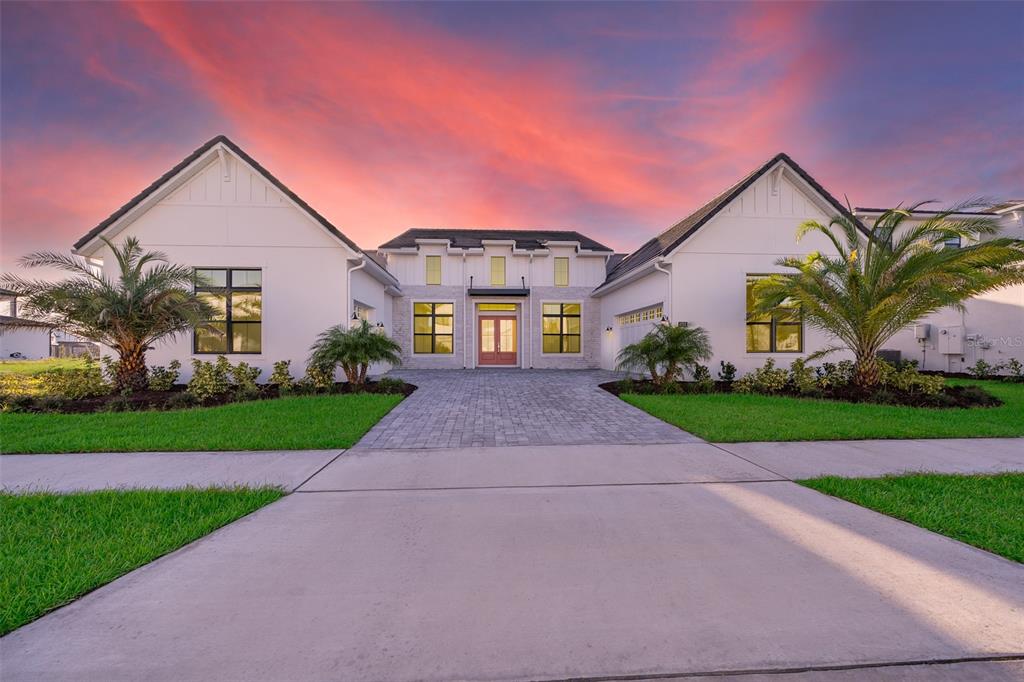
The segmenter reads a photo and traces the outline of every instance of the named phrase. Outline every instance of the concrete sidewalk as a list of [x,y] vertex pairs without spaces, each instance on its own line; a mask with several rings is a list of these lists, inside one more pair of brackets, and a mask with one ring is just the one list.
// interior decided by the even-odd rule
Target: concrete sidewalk
[[185,453],[163,452],[27,455],[0,455],[0,489],[9,492],[24,492],[34,490],[61,492],[115,488],[166,488],[224,486],[279,486],[290,492],[301,484],[340,454],[342,450],[313,451],[225,452],[193,452]]
[[994,473],[1024,470],[1024,438],[979,438],[975,439],[940,439],[726,443],[715,446],[787,478],[798,479],[829,475],[848,477],[877,477],[889,474],[922,471],[944,473]]
[[[0,639],[5,680],[241,680],[323,679],[368,680],[538,680],[776,670],[1024,655],[1024,566],[786,481],[779,482],[355,492],[297,492]],[[1002,679],[1014,669],[981,662],[959,679]],[[877,671],[869,667],[838,679],[863,679]],[[388,454],[375,457],[387,469]]]

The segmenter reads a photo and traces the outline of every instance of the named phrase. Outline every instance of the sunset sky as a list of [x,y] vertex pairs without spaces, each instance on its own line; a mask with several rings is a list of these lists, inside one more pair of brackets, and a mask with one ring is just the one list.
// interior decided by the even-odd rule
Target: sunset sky
[[72,242],[210,137],[224,132],[364,248],[372,248],[409,227],[505,227],[578,229],[619,250],[631,250],[779,151],[786,151],[837,196],[871,206],[932,198],[949,202],[981,194],[997,198],[1024,196],[1024,3],[881,4],[601,3],[289,4],[2,3],[1,268],[31,249],[70,249]]

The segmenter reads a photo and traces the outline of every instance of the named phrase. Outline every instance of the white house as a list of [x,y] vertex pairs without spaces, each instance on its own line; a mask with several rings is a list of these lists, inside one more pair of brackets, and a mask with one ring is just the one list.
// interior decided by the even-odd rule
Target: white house
[[[689,323],[707,328],[715,351],[714,364],[726,359],[745,372],[773,356],[783,364],[821,348],[828,339],[805,325],[795,310],[760,319],[747,319],[748,287],[755,277],[780,270],[774,263],[781,256],[829,250],[829,241],[813,234],[796,243],[796,227],[808,217],[822,221],[846,209],[784,153],[777,156],[629,255],[618,254],[582,233],[566,231],[411,229],[384,243],[376,253],[364,251],[226,137],[220,136],[206,143],[77,242],[74,249],[104,269],[111,264],[104,241],[135,235],[145,248],[164,251],[173,262],[194,265],[212,285],[202,291],[220,311],[212,330],[154,348],[149,361],[161,365],[177,357],[188,371],[189,359],[223,355],[268,369],[275,360],[290,359],[297,370],[304,366],[310,344],[321,330],[352,318],[367,319],[401,342],[404,366],[414,368],[613,368],[618,350],[645,334],[655,323]],[[996,358],[1024,357],[1024,344],[1013,344],[1024,332],[1024,295],[1019,287],[971,303],[968,315],[951,320],[944,312],[931,322],[937,330],[958,325],[964,338],[1010,339],[982,349]],[[1010,230],[1020,225],[1020,205],[995,208]],[[893,347],[916,359],[920,344],[911,331]],[[967,352],[942,368],[958,368],[975,356]]]
[[0,288],[0,361],[14,358],[35,359],[42,359],[50,356],[53,337],[53,327],[49,324],[19,317],[16,292]]

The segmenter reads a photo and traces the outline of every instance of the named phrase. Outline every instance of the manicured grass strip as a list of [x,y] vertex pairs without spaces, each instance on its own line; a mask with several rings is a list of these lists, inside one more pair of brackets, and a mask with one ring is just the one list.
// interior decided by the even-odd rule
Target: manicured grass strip
[[276,488],[207,489],[104,491],[60,495],[56,494],[0,495],[0,634],[4,634],[132,570],[209,533],[281,497],[283,493]]
[[0,375],[9,374],[32,375],[52,369],[65,369],[85,367],[85,361],[78,358],[52,358],[40,360],[8,360],[0,361]]
[[803,485],[906,521],[1019,562],[1024,562],[1024,473],[1008,473],[995,475],[914,474],[871,479],[827,477],[798,481]]
[[1024,436],[1024,385],[990,381],[951,380],[950,383],[978,385],[1005,402],[1003,406],[991,408],[949,409],[920,408],[756,395],[722,394],[694,395],[623,395],[622,399],[673,425],[713,442],[831,440],[899,438],[1010,437]]
[[82,414],[0,414],[0,430],[3,453],[120,452],[151,451],[203,451],[348,448],[403,399],[400,395],[371,394],[295,397],[238,403],[215,407],[162,412],[158,411]]

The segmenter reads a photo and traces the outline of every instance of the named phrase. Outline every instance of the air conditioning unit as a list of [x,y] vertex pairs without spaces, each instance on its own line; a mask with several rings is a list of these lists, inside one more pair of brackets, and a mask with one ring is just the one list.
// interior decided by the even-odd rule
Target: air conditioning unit
[[914,328],[914,334],[916,339],[920,341],[927,340],[930,335],[931,324],[917,324]]
[[882,349],[877,352],[878,358],[894,365],[898,365],[901,361],[901,350]]

